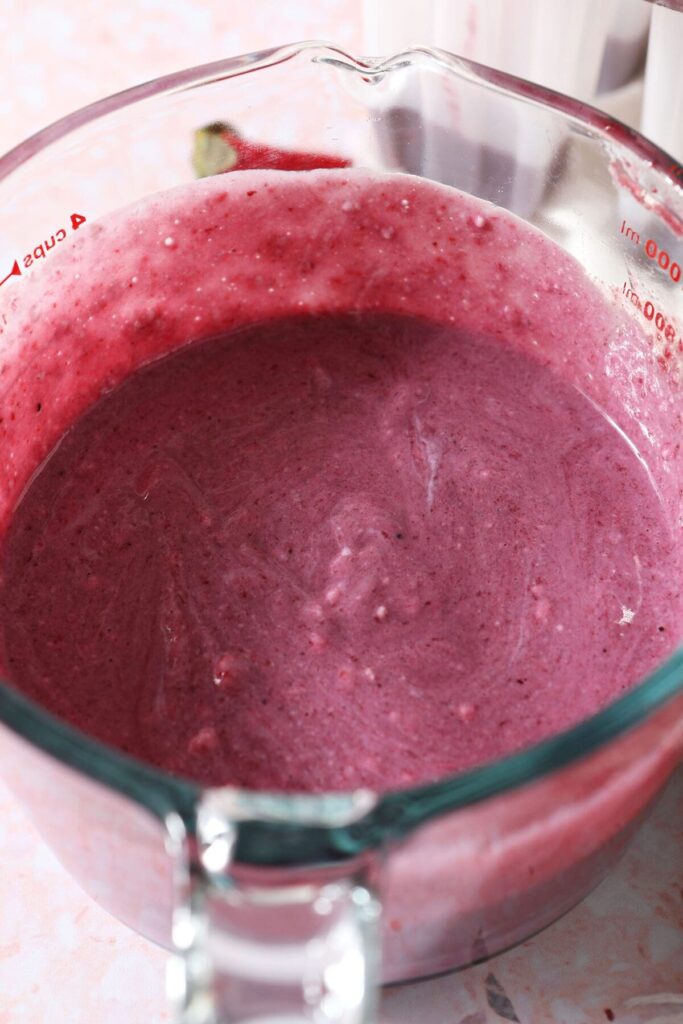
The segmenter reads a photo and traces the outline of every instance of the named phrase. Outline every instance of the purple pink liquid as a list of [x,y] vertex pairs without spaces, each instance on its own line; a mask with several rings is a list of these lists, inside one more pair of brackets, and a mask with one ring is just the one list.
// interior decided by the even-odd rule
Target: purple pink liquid
[[[567,257],[521,222],[452,191],[398,177],[371,180],[342,172],[282,176],[245,172],[158,200],[125,220],[134,254],[103,298],[92,270],[84,301],[99,319],[102,364],[130,330],[152,338],[157,318],[131,312],[127,302],[150,302],[165,315],[168,343],[159,340],[153,361],[135,360],[71,418],[11,515],[4,545],[0,602],[5,670],[22,691],[88,733],[165,769],[208,783],[293,790],[397,787],[454,773],[532,744],[589,716],[642,678],[674,645],[681,601],[671,579],[677,552],[669,507],[641,451],[565,366],[598,366],[592,345],[628,330]],[[217,262],[204,284],[194,285],[195,239],[202,229]],[[593,305],[590,329],[561,309],[565,293]],[[210,312],[194,343],[170,352],[185,336],[192,309]],[[61,326],[60,347],[77,346],[84,313]],[[84,259],[67,255],[51,287],[64,288]],[[301,214],[310,213],[308,247],[301,245]],[[364,258],[379,269],[374,283],[359,271]],[[278,308],[272,295],[295,293],[295,300]],[[177,278],[159,301],[170,267]],[[346,217],[337,245],[328,235]]]

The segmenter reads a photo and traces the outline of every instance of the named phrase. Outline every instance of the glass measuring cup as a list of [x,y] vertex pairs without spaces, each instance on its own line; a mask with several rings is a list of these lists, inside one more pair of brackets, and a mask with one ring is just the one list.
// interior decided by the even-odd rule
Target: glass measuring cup
[[[479,960],[525,938],[565,912],[604,876],[677,762],[683,739],[683,655],[677,653],[640,686],[585,723],[523,753],[434,784],[381,795],[363,791],[319,796],[258,794],[230,789],[210,791],[139,764],[60,723],[7,686],[0,688],[4,772],[64,864],[93,896],[125,922],[175,950],[168,983],[184,1021],[307,1019],[350,1022],[372,1019],[374,984],[424,976]],[[247,136],[289,148],[336,151],[359,166],[433,175],[515,210],[571,252],[652,335],[652,360],[638,372],[676,394],[680,329],[683,205],[678,170],[663,153],[594,110],[441,52],[415,51],[381,61],[359,61],[333,48],[311,43],[244,57],[172,76],[87,108],[29,140],[0,161],[0,251],[8,279],[0,290],[0,344],[5,354],[23,343],[13,330],[26,275],[40,275],[53,253],[84,222],[192,177],[189,159],[192,132],[205,122],[229,119]],[[22,445],[13,433],[11,412],[21,408],[21,376],[4,384],[1,451],[13,450],[15,467],[28,478],[49,444],[49,423]],[[662,467],[676,464],[674,422],[669,436],[651,442],[656,471],[669,481],[667,501],[677,501],[679,478]],[[585,391],[605,387],[612,351],[607,342]],[[26,374],[40,372],[42,354],[17,348]],[[6,485],[0,500],[0,522],[5,522],[16,498]],[[401,106],[406,89],[424,98],[424,108]],[[98,354],[103,379],[111,371],[116,352]]]

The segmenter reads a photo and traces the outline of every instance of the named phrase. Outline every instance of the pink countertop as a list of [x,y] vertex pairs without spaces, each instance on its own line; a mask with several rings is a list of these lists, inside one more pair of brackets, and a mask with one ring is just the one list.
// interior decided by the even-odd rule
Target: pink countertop
[[[681,770],[618,869],[584,903],[539,936],[485,964],[443,978],[387,991],[382,1001],[381,1024],[495,1024],[516,1019],[522,1024],[600,1024],[613,1018],[619,1024],[683,1023],[683,774]],[[170,1019],[165,1009],[163,987],[165,953],[125,928],[97,906],[62,869],[6,789],[0,789],[0,1024],[159,1024]],[[515,1015],[503,1017],[489,1003],[493,977],[504,988]],[[641,997],[661,998],[669,993],[669,1002],[632,1005],[631,1000]]]
[[[386,992],[382,1005],[382,1024],[497,1024],[516,1019],[522,1024],[595,1024],[613,1019],[621,1024],[683,1023],[683,774],[681,770],[619,868],[587,901],[543,934],[486,964],[449,977]],[[109,6],[97,0],[3,0],[0,72],[0,152],[5,150],[50,121],[103,95],[177,68],[302,38],[326,38],[358,51],[361,38],[359,0],[254,0],[250,5],[221,0],[125,0]],[[0,1024],[155,1024],[169,1020],[162,995],[165,954],[112,919],[80,891],[55,860],[4,786],[0,786]],[[509,1002],[491,997],[497,983],[507,995]]]

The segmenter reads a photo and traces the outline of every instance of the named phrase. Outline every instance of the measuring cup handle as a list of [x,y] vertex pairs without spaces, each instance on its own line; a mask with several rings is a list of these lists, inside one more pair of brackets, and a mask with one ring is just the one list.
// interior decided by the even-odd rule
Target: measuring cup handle
[[329,868],[324,881],[315,880],[315,871],[293,873],[289,882],[284,871],[278,871],[279,881],[273,881],[274,871],[256,883],[236,880],[231,866],[238,826],[226,821],[218,828],[212,823],[212,835],[188,839],[179,820],[168,822],[171,851],[174,857],[178,900],[173,922],[174,954],[168,964],[167,989],[177,1024],[353,1024],[375,1024],[379,970],[379,901],[359,874],[330,879]]

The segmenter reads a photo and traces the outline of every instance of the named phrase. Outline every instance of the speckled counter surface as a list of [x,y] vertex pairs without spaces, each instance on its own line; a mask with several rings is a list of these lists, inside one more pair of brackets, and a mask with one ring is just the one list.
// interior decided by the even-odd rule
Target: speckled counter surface
[[[681,770],[619,868],[587,901],[543,934],[487,964],[447,977],[386,992],[382,1004],[382,1024],[499,1024],[504,1020],[530,1024],[593,1024],[613,1020],[623,1024],[683,1023],[683,774]],[[255,0],[249,5],[226,0],[123,0],[109,6],[93,0],[2,0],[0,50],[0,150],[5,150],[50,121],[110,92],[178,68],[302,38],[327,38],[352,49],[360,48],[360,0]],[[169,1020],[163,996],[164,953],[116,922],[84,895],[54,859],[9,793],[0,785],[0,1024],[158,1024]]]
[[[600,1024],[611,1019],[623,1024],[683,1023],[683,771],[679,772],[619,867],[585,902],[556,924],[518,948],[477,967],[439,979],[388,990],[382,1001],[381,1024],[502,1024],[505,1020],[527,1024]],[[165,953],[119,924],[89,899],[62,869],[8,793],[2,788],[0,802],[0,1024],[159,1024],[170,1019],[165,1009],[163,990]],[[632,1003],[650,996],[652,1001]]]

